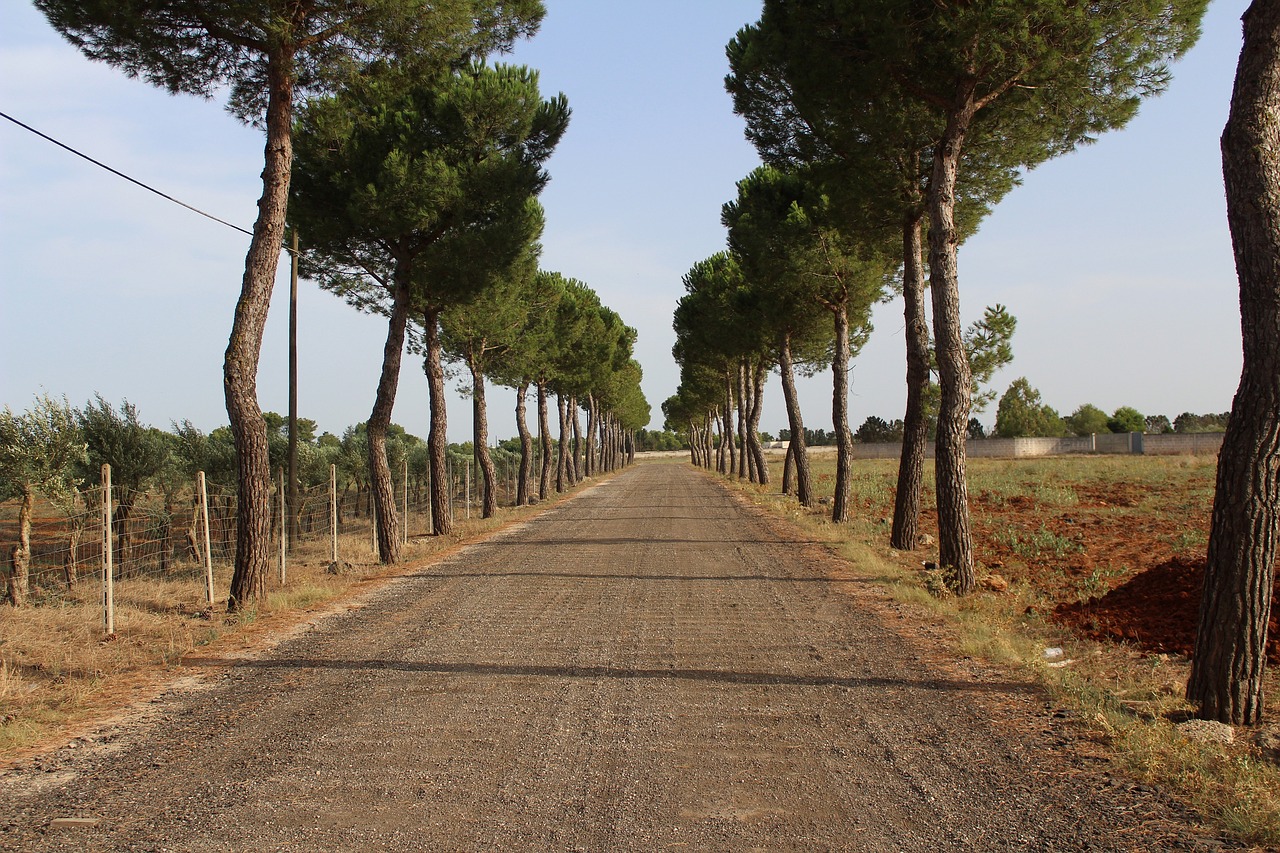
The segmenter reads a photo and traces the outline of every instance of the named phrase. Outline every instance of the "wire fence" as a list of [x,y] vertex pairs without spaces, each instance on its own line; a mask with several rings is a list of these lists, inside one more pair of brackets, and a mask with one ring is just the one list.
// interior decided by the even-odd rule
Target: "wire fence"
[[[156,577],[172,579],[204,578],[212,567],[234,564],[236,548],[237,500],[234,488],[206,485],[209,564],[205,560],[205,529],[201,492],[196,480],[179,488],[136,490],[113,489],[110,538],[105,528],[102,485],[82,489],[69,511],[62,511],[45,501],[36,501],[30,524],[28,582],[35,600],[52,601],[82,582],[101,582],[105,561],[104,548],[110,540],[113,579]],[[326,540],[336,530],[338,536],[368,542],[371,553],[376,553],[373,495],[368,483],[347,478],[340,488],[335,482],[299,489],[294,534],[286,540],[289,552],[303,543]],[[413,476],[406,465],[393,472],[393,486],[404,540],[433,533],[428,477]],[[446,467],[449,482],[450,508],[457,518],[479,512],[481,488],[472,460],[451,453]],[[20,501],[0,503],[0,600],[7,598],[20,542]],[[519,459],[495,455],[496,489],[499,506],[514,504]],[[278,472],[271,492],[272,547],[286,559],[280,544],[282,531],[289,526],[282,502],[283,472]]]

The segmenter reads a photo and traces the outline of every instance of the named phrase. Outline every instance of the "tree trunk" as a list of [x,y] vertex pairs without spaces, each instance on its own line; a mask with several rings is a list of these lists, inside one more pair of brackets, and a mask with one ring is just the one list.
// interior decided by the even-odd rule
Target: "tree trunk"
[[236,453],[238,505],[235,560],[227,608],[233,612],[265,596],[271,555],[270,540],[271,522],[269,504],[271,481],[266,427],[256,395],[256,381],[262,339],[284,233],[292,159],[293,83],[293,54],[277,45],[268,52],[267,69],[266,139],[262,177],[263,187],[229,341],[224,360],[224,395]]
[[426,352],[424,367],[428,382],[430,413],[430,426],[427,440],[430,477],[430,497],[434,536],[452,533],[453,525],[450,510],[450,490],[452,485],[447,472],[447,415],[439,322],[440,308],[428,308],[424,315],[424,340]]
[[527,397],[528,383],[523,383],[517,388],[516,421],[521,447],[521,456],[517,484],[516,505],[523,506],[529,503],[529,496],[532,467],[532,438],[526,422],[527,410]]
[[539,499],[544,501],[548,498],[551,488],[551,480],[552,452],[550,434],[548,404],[546,382],[540,379],[537,383],[537,398],[539,429],[539,439],[541,451],[541,461],[539,481]]
[[32,516],[34,503],[34,491],[30,485],[24,484],[19,512],[18,526],[19,540],[11,553],[12,563],[9,584],[9,602],[16,607],[24,607],[28,602],[30,591],[30,572]]
[[734,419],[735,404],[734,371],[726,366],[724,373],[724,407],[722,411],[722,417],[724,425],[722,429],[722,442],[726,445],[727,461],[727,470],[720,471],[731,477],[735,475],[737,470],[737,455]]
[[924,408],[924,401],[929,379],[929,345],[925,309],[925,286],[922,264],[922,221],[918,214],[905,221],[903,235],[903,286],[907,372],[907,397],[904,418],[904,430],[891,535],[891,547],[912,552],[917,547],[920,509],[927,438],[927,425]]
[[739,453],[737,468],[737,479],[749,479],[754,482],[754,477],[751,477],[752,469],[751,455],[748,451],[746,431],[747,385],[745,360],[739,360],[735,371],[736,375],[735,402],[737,418],[736,436]]
[[[113,522],[114,546],[114,566],[120,577],[129,577],[132,567],[129,559],[131,542],[129,530],[129,526],[136,495],[121,487],[119,491],[121,496],[118,500],[112,518]],[[270,517],[268,504],[267,516]]]
[[571,418],[572,440],[572,481],[575,485],[581,482],[583,478],[581,455],[581,435],[578,400],[575,395],[569,399],[569,410]]
[[715,462],[717,474],[725,474],[727,448],[723,436],[723,424],[721,419],[719,410],[715,409],[712,414],[714,435],[711,440],[714,445],[715,453]]
[[789,442],[786,452],[785,450],[781,490],[782,495],[791,495],[794,490],[795,469],[794,454],[792,447]]
[[585,431],[586,446],[584,455],[587,476],[595,475],[598,471],[596,457],[596,444],[595,434],[597,429],[598,413],[598,404],[593,394],[588,394],[587,400],[588,406],[588,416]]
[[797,498],[800,504],[806,507],[812,507],[814,501],[811,483],[811,472],[805,439],[804,426],[796,388],[791,348],[791,333],[785,332],[782,338],[779,349],[779,365],[790,434],[788,451],[795,465],[795,482]]
[[381,372],[374,405],[367,424],[368,454],[371,488],[375,509],[376,538],[381,564],[390,565],[399,561],[401,546],[400,528],[392,475],[387,458],[386,437],[390,424],[397,390],[407,322],[410,309],[410,283],[412,272],[409,262],[398,262],[394,272],[392,291],[392,304],[384,350]]
[[752,370],[751,404],[748,413],[748,428],[746,432],[751,456],[755,464],[757,482],[767,486],[770,482],[770,477],[760,437],[759,425],[762,414],[763,392],[768,376],[768,365],[764,358],[758,358]]
[[971,96],[967,107],[954,111],[935,150],[929,197],[930,286],[932,299],[934,332],[941,390],[935,454],[935,474],[939,531],[939,563],[957,595],[972,593],[976,585],[965,466],[967,428],[970,409],[971,377],[964,347],[959,305],[957,251],[960,238],[954,222],[955,191],[960,153],[972,113]]
[[559,425],[559,430],[555,488],[557,493],[563,492],[569,479],[568,459],[569,455],[568,434],[568,419],[566,399],[562,394],[556,394]]
[[1186,695],[1202,717],[1236,725],[1253,725],[1261,721],[1264,707],[1263,681],[1280,515],[1280,4],[1255,0],[1244,14],[1244,45],[1239,61],[1229,116],[1221,141],[1228,214],[1239,283],[1244,365],[1220,452],[1205,579],[1195,651]]
[[837,460],[832,519],[834,523],[846,523],[850,517],[852,439],[848,416],[848,367],[851,357],[847,308],[844,302],[834,308],[835,348],[832,365],[833,381],[833,428],[837,444]]
[[487,408],[484,369],[479,359],[473,354],[468,360],[473,382],[473,456],[481,476],[483,485],[482,504],[482,518],[491,518],[496,514],[497,504],[496,469],[488,447]]

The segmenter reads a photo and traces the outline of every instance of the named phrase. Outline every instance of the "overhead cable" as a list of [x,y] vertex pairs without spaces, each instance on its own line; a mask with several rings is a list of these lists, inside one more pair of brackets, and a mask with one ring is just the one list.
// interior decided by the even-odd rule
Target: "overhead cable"
[[1,117],[87,161],[165,199],[198,214],[251,237],[253,232],[233,224],[173,197],[149,185],[103,163],[28,125],[5,113],[0,112]]

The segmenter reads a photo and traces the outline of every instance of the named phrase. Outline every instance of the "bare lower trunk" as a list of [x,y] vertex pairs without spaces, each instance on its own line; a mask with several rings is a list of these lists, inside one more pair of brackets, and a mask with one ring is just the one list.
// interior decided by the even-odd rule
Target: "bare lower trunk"
[[737,468],[737,478],[755,480],[752,476],[753,461],[747,445],[746,422],[747,392],[746,365],[744,361],[739,361],[736,368],[735,401],[737,420],[737,444],[740,450]]
[[442,352],[439,324],[440,309],[427,309],[424,318],[424,341],[426,352],[424,368],[428,381],[430,412],[430,427],[427,440],[430,477],[430,497],[434,535],[448,535],[453,529],[450,502],[450,492],[452,485],[447,468],[447,415],[444,372],[441,358]]
[[585,429],[585,460],[587,477],[597,473],[596,446],[595,434],[597,429],[598,413],[598,404],[594,396],[589,394],[587,398],[588,408],[588,417]]
[[277,46],[268,53],[267,68],[266,142],[261,196],[224,363],[224,396],[236,453],[238,506],[235,561],[227,608],[232,612],[266,596],[271,554],[270,541],[271,518],[269,506],[271,479],[266,427],[257,399],[256,382],[262,339],[284,233],[292,156],[293,55]]
[[566,398],[562,395],[557,393],[557,409],[559,425],[558,451],[555,488],[558,493],[562,493],[571,481],[568,466],[569,462],[568,429],[568,418]]
[[1256,0],[1244,14],[1244,44],[1237,71],[1229,118],[1221,140],[1228,212],[1240,288],[1243,370],[1221,449],[1197,639],[1187,695],[1202,717],[1236,725],[1256,725],[1263,717],[1266,649],[1280,520],[1280,5]]
[[769,485],[770,477],[760,437],[759,425],[762,414],[763,392],[768,375],[768,363],[761,357],[753,367],[751,378],[752,382],[751,404],[748,413],[748,427],[746,432],[750,452],[755,464],[757,482],[763,485]]
[[928,431],[924,408],[924,401],[929,379],[929,352],[928,331],[925,314],[925,285],[921,263],[922,251],[921,219],[917,215],[904,224],[904,259],[903,286],[907,371],[907,394],[903,436],[891,537],[891,547],[909,551],[917,547],[924,464]]
[[581,433],[578,401],[576,397],[571,397],[569,403],[569,409],[572,434],[572,481],[576,484],[582,481],[583,475],[581,453]]
[[532,466],[532,438],[526,422],[527,410],[527,399],[528,383],[523,383],[517,388],[516,419],[521,448],[521,456],[517,484],[517,491],[516,502],[520,507],[529,503]]
[[537,398],[539,429],[539,440],[541,451],[541,461],[539,481],[539,496],[540,500],[546,500],[551,490],[551,467],[553,462],[549,420],[547,393],[545,381],[538,381],[537,386]]
[[930,276],[934,331],[941,390],[935,453],[935,475],[939,531],[939,562],[953,590],[962,596],[976,588],[972,537],[968,504],[965,458],[971,387],[970,369],[963,344],[958,287],[957,249],[960,237],[954,222],[955,189],[961,149],[972,110],[952,117],[935,151],[929,198],[930,226]]
[[468,360],[473,382],[473,456],[482,479],[482,518],[491,518],[496,514],[497,503],[496,471],[488,445],[487,408],[484,369],[474,356]]
[[795,469],[794,454],[795,453],[789,443],[785,452],[781,490],[782,495],[791,495],[794,490]]
[[131,552],[131,544],[130,525],[136,494],[122,488],[118,492],[122,497],[117,501],[115,510],[113,514],[114,560],[115,570],[123,577],[128,577],[133,569],[130,558]]
[[387,460],[386,435],[391,423],[399,376],[410,303],[409,285],[411,273],[408,263],[399,263],[395,270],[391,313],[389,319],[381,372],[374,405],[367,424],[368,456],[372,496],[374,501],[377,543],[380,561],[384,564],[394,564],[400,559],[401,537],[392,474]]
[[852,440],[848,416],[848,367],[851,357],[847,306],[843,303],[834,308],[835,350],[832,363],[833,385],[833,428],[837,444],[837,460],[835,486],[832,504],[832,521],[838,523],[848,522],[850,515]]
[[810,468],[804,432],[804,426],[795,385],[794,368],[792,358],[790,333],[785,333],[782,339],[779,351],[779,364],[789,427],[789,453],[795,466],[795,482],[797,498],[801,505],[808,507],[813,505]]
[[24,484],[18,522],[19,542],[11,551],[11,575],[9,581],[9,602],[16,607],[24,607],[28,602],[30,591],[31,523],[34,503],[34,493],[31,486]]
[[737,470],[737,455],[735,435],[734,414],[735,408],[734,371],[726,367],[724,374],[724,407],[722,411],[722,417],[724,424],[722,431],[722,442],[726,445],[727,459],[727,469],[721,472],[733,477]]

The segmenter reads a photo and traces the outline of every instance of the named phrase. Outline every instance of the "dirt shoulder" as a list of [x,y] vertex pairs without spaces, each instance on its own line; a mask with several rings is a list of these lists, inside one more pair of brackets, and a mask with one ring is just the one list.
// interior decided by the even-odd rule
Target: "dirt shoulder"
[[924,625],[782,522],[766,518],[685,465],[644,465],[475,546],[371,593],[362,607],[331,615],[257,658],[204,661],[220,674],[158,696],[146,717],[41,756],[0,775],[0,848],[19,850],[347,850],[364,849],[495,850],[1138,850],[1222,848],[1160,794],[1114,776],[1037,688],[995,670],[948,658],[943,628]]

